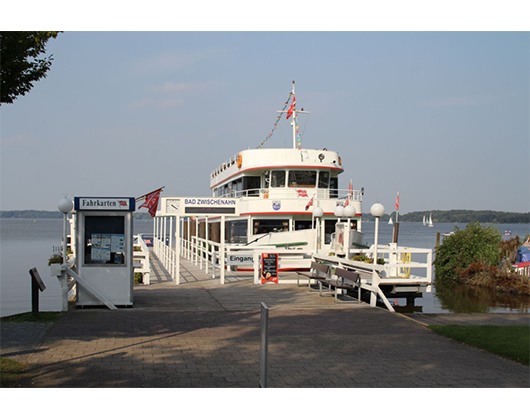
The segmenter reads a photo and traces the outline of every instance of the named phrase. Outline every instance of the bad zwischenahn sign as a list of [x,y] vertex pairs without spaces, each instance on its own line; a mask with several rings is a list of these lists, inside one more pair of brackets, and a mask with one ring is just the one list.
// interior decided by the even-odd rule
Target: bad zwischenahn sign
[[201,197],[162,197],[161,212],[165,215],[192,216],[211,216],[216,215],[239,216],[239,199],[235,198]]

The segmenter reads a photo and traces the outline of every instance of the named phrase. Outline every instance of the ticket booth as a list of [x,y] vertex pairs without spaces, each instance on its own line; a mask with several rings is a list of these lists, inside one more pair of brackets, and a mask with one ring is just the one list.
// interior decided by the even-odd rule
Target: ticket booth
[[[76,241],[77,245],[76,260],[77,271],[83,282],[78,282],[77,291],[77,306],[102,306],[102,296],[116,306],[131,306],[133,302],[133,287],[134,281],[133,258],[133,213],[135,209],[135,199],[119,197],[74,197],[74,208],[76,212]],[[88,289],[94,290],[98,293],[92,292]]]

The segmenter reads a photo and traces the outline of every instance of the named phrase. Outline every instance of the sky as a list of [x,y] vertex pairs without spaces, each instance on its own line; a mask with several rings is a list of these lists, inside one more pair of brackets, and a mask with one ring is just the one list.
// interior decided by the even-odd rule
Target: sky
[[[257,147],[269,134],[295,80],[297,105],[310,113],[299,118],[303,147],[339,151],[344,168],[339,187],[346,189],[351,178],[355,189],[365,188],[363,211],[368,212],[371,205],[380,201],[388,212],[393,210],[396,193],[400,192],[400,212],[460,209],[530,212],[529,55],[529,32],[483,31],[225,31],[66,31],[47,44],[47,54],[53,54],[53,64],[46,78],[35,83],[33,90],[13,103],[1,105],[0,210],[56,210],[58,201],[66,196],[140,196],[164,185],[164,196],[210,196],[209,175],[214,168],[243,149]],[[290,123],[283,118],[265,147],[292,147]]]

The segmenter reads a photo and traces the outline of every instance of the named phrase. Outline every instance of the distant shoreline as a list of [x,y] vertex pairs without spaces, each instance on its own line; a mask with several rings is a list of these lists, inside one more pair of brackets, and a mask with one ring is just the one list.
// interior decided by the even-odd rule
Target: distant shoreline
[[[422,222],[424,216],[431,215],[435,223],[469,223],[477,221],[481,223],[518,224],[530,224],[530,213],[504,212],[497,211],[463,210],[429,210],[427,211],[419,211],[399,214],[399,222]],[[0,211],[0,218],[7,219],[13,218],[20,219],[59,219],[64,216],[58,211],[26,210],[12,210],[10,211]],[[152,220],[151,216],[146,212],[137,212],[133,215],[135,220]],[[382,216],[382,221],[387,221],[391,215],[395,222],[395,212]],[[374,218],[368,213],[363,215],[363,219],[369,221]]]

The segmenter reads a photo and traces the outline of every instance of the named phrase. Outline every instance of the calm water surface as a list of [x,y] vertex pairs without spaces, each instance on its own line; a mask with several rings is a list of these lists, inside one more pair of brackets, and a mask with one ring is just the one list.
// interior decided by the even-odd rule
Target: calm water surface
[[[45,311],[58,311],[61,307],[59,284],[55,277],[50,276],[47,261],[60,245],[62,234],[62,219],[0,219],[0,316],[4,316],[31,311],[31,286],[29,269],[36,267],[46,286],[46,290],[40,293],[40,310]],[[482,312],[528,312],[529,298],[508,300],[502,296],[494,296],[481,290],[464,289],[449,296],[435,292],[426,294],[421,298],[415,300],[413,310],[428,313],[457,312],[461,311]],[[399,245],[423,248],[435,248],[437,232],[446,233],[454,230],[455,226],[463,230],[466,225],[446,223],[436,225],[432,228],[426,227],[421,223],[400,223]],[[523,239],[530,231],[529,224],[516,224],[506,225],[494,225],[502,234],[506,230],[510,230],[513,236],[517,235]],[[379,244],[390,243],[392,236],[392,225],[380,223]],[[134,233],[152,233],[152,221],[134,221]],[[373,243],[375,223],[363,221],[363,229],[367,243]],[[393,302],[399,311],[407,304],[402,298]]]

